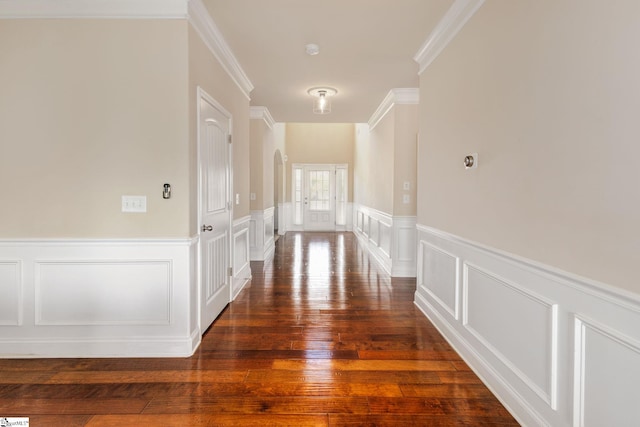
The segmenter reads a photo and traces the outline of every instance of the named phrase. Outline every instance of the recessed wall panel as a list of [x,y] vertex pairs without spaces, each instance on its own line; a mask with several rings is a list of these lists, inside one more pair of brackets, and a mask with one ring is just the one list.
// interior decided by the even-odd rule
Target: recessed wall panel
[[20,296],[22,291],[21,266],[21,261],[0,261],[0,325],[19,325],[21,322],[21,300]]
[[[589,321],[577,320],[577,332],[579,337],[577,348],[576,391],[575,389],[576,409],[574,426],[585,427],[610,426],[636,426],[640,419],[640,407],[638,403],[638,384],[640,384],[640,344],[616,331]],[[604,406],[601,402],[608,402]]]
[[458,293],[458,273],[459,259],[455,256],[437,247],[423,241],[421,244],[421,280],[419,284],[436,302],[452,316],[457,318],[456,302]]
[[554,409],[556,405],[555,398],[554,361],[557,330],[556,307],[551,303],[537,296],[518,285],[506,281],[481,268],[464,263],[464,296],[465,306],[463,322],[468,330],[484,345],[509,369],[540,397]]
[[36,325],[126,325],[170,324],[171,318],[171,296],[172,286],[170,261],[108,261],[52,261],[36,263],[36,285],[35,289]]

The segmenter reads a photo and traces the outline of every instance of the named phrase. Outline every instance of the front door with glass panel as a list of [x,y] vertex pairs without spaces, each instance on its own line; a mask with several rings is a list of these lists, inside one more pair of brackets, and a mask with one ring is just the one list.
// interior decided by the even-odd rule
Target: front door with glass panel
[[293,206],[292,219],[293,227],[309,231],[327,231],[344,230],[346,225],[347,191],[347,164],[293,164],[292,169],[292,196]]
[[304,212],[303,214],[305,230],[335,230],[335,167],[332,165],[307,165],[304,169],[305,184],[304,191]]

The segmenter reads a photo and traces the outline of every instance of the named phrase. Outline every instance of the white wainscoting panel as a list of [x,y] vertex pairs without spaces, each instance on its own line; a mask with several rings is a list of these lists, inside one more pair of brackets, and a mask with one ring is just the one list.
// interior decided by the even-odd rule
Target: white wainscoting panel
[[[0,242],[0,282],[4,299],[5,295],[17,304],[9,310],[11,322],[3,322],[0,326],[0,357],[182,357],[191,355],[199,344],[201,335],[196,316],[191,313],[198,313],[197,272],[197,239],[94,240],[85,239],[1,240]],[[15,323],[17,309],[22,321]]]
[[640,418],[640,408],[637,404],[637,385],[640,380],[640,295],[632,293],[570,274],[548,266],[472,242],[440,230],[418,225],[418,260],[416,304],[523,426],[585,427],[590,426],[634,426]]
[[388,273],[394,277],[416,277],[416,240],[415,217],[394,217],[386,213],[360,205],[353,205],[353,222],[356,226],[353,231],[358,237],[361,243],[383,268]]
[[557,338],[557,305],[514,283],[510,283],[479,267],[465,263],[463,284],[463,323],[469,332],[498,358],[507,367],[547,403],[553,409],[557,408],[555,398],[557,387],[555,374]]
[[421,240],[418,252],[419,254],[419,270],[425,272],[429,273],[420,275],[416,286],[430,295],[433,299],[444,311],[457,320],[459,317],[459,308],[458,304],[460,289],[460,261],[458,257],[446,251]]
[[0,325],[20,325],[22,321],[22,295],[23,291],[22,274],[22,263],[18,260],[10,260],[4,261],[0,260]]
[[574,427],[595,426],[630,426],[637,425],[640,419],[640,409],[637,389],[640,382],[640,343],[621,333],[590,319],[576,316],[575,321],[576,343],[574,400],[575,414]]
[[274,208],[272,207],[261,211],[257,210],[251,211],[250,222],[250,259],[253,261],[263,261],[269,259],[273,254],[275,249],[274,228]]
[[58,261],[36,262],[35,300],[36,314],[35,325],[72,325],[76,326],[103,325],[167,325],[171,323],[171,296],[172,292],[171,261],[97,260],[90,261]]
[[250,231],[249,227],[250,221],[250,216],[245,217],[234,221],[233,230],[234,235],[233,242],[233,270],[232,293],[232,300],[235,298],[251,278],[250,259],[250,249],[249,240]]

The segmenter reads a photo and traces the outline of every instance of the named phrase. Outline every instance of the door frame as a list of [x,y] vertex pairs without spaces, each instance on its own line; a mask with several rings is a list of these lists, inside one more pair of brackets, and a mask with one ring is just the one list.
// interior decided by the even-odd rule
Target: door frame
[[[197,260],[196,264],[197,290],[197,312],[198,310],[197,322],[201,337],[205,332],[202,328],[202,292],[203,286],[202,279],[202,249],[200,236],[202,223],[202,201],[201,197],[202,183],[202,173],[200,161],[202,157],[201,114],[201,100],[210,104],[221,113],[228,121],[228,132],[229,138],[232,138],[233,124],[232,114],[227,110],[217,101],[205,91],[202,87],[198,86],[197,91],[196,103],[197,155],[196,161],[197,165],[197,178],[196,182],[197,206]],[[234,206],[233,199],[233,144],[229,143],[227,154],[228,152],[229,175],[227,181],[227,192],[229,239],[228,238],[227,256],[228,258],[227,273],[233,265],[233,218],[234,214],[233,210]],[[228,298],[231,302],[233,295],[233,277],[227,274],[229,282],[229,294]]]

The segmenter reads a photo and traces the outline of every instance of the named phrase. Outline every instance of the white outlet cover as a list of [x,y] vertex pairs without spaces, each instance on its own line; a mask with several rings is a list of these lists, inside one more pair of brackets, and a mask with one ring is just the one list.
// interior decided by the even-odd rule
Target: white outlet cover
[[147,212],[147,196],[134,196],[122,195],[122,212],[135,213],[143,213]]
[[236,193],[236,196],[235,201],[236,205],[239,205],[240,203],[240,194],[238,193]]
[[404,195],[403,196],[403,203],[405,204],[409,204],[410,202],[410,195],[406,194]]

